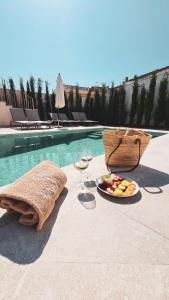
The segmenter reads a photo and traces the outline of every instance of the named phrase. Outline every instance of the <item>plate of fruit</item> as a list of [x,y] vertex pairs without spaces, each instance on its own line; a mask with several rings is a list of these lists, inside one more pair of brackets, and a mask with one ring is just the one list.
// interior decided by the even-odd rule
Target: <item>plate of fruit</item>
[[116,197],[129,197],[133,196],[138,193],[139,189],[139,187],[137,183],[133,180],[130,178],[126,178],[113,174],[109,174],[107,175],[103,175],[96,179],[96,185],[98,188],[98,189],[107,194]]

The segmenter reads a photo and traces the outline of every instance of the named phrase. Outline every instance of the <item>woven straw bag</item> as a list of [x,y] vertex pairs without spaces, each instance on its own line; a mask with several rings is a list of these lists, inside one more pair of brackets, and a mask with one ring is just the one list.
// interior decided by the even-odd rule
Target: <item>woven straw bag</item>
[[135,169],[139,164],[141,157],[149,143],[150,140],[152,136],[151,135],[139,130],[104,130],[103,133],[103,140],[105,152],[105,162],[109,171],[111,170],[111,167],[124,167],[124,168],[128,167],[131,168],[127,171],[131,171]]

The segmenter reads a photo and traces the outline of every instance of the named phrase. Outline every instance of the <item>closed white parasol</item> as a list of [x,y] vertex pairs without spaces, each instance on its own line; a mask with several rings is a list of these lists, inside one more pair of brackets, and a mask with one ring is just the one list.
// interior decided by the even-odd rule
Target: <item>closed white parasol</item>
[[56,83],[56,91],[55,104],[55,108],[57,108],[58,110],[58,126],[59,128],[59,108],[63,108],[65,105],[64,89],[64,86],[62,78],[59,72]]

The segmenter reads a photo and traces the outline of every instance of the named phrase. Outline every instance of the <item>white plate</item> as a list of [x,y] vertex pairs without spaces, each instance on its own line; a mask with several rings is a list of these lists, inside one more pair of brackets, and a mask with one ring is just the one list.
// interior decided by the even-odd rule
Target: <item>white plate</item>
[[106,194],[111,196],[116,197],[123,198],[121,197],[126,198],[131,197],[137,194],[140,189],[139,190],[139,186],[135,181],[128,177],[125,178],[121,177],[124,179],[128,179],[132,182],[131,183],[135,184],[136,188],[133,194],[129,196],[122,195],[118,196],[115,196],[105,190],[101,189],[99,186],[99,184],[103,183],[102,179],[101,177],[105,175],[103,175],[99,177],[96,179],[96,185],[99,190]]

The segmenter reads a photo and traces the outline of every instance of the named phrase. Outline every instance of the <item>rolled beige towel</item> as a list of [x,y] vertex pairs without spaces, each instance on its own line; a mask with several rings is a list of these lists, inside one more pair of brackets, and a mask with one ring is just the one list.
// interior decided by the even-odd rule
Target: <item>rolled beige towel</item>
[[37,231],[41,230],[45,222],[51,213],[60,194],[63,190],[67,180],[65,173],[56,165],[50,161],[44,161],[38,165],[11,184],[4,189],[0,194],[0,207],[5,209],[10,212],[17,212],[21,214],[19,221],[21,224],[28,225],[32,225],[37,224]]

